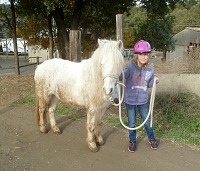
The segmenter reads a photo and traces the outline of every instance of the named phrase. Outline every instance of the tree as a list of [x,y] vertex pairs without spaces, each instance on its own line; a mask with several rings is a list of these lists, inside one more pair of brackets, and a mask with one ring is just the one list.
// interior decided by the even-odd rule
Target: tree
[[52,58],[53,58],[53,54],[54,44],[53,35],[52,20],[52,13],[49,13],[48,16],[47,20],[48,18],[48,26],[49,40],[49,57]]
[[15,63],[16,74],[19,75],[20,75],[19,61],[18,54],[17,42],[16,27],[16,21],[15,8],[15,4],[14,6],[15,0],[10,0],[10,4],[11,14],[12,18],[11,16],[11,27],[13,38],[14,51]]
[[137,40],[136,33],[139,27],[142,23],[146,22],[147,18],[147,14],[145,9],[138,7],[134,7],[136,6],[132,7],[131,8],[128,12],[124,13],[124,25],[125,29],[124,42],[125,47],[129,48],[132,47],[133,47],[135,40],[136,38]]
[[160,19],[151,20],[147,20],[147,22],[146,22],[139,27],[138,33],[136,33],[136,37],[137,37],[136,41],[140,39],[144,39],[149,41],[152,46],[155,50],[159,50],[163,51],[163,59],[165,62],[166,58],[166,51],[174,50],[174,41],[172,38],[173,36],[172,27],[174,19],[174,18],[170,16],[166,16],[165,18],[158,20]]
[[19,61],[18,54],[17,42],[16,27],[16,21],[15,6],[15,2],[17,1],[13,0],[9,0],[10,4],[6,5],[2,5],[0,9],[0,13],[1,15],[0,19],[3,24],[5,28],[8,28],[8,32],[6,34],[8,33],[11,34],[13,38],[14,51],[15,67],[17,76],[18,75],[20,75]]
[[174,34],[178,33],[186,27],[199,27],[200,25],[200,17],[199,19],[200,13],[200,3],[195,3],[191,6],[190,7],[191,3],[189,0],[189,6],[187,3],[184,5],[178,4],[177,3],[176,8],[172,13],[172,14],[175,18],[174,27],[173,25],[173,30]]
[[180,4],[184,6],[184,8],[188,9],[188,10],[192,8],[194,6],[200,1],[198,0],[185,0],[185,3],[184,4]]
[[[41,13],[40,11],[46,12],[46,17],[47,19],[47,14],[51,13],[56,23],[57,31],[58,48],[60,54],[63,58],[68,59],[69,39],[67,30],[72,29],[77,30],[82,28],[86,29],[90,29],[90,31],[95,31],[98,33],[105,33],[110,36],[115,30],[115,15],[118,13],[122,13],[128,10],[131,5],[133,4],[132,0],[124,0],[123,2],[120,0],[113,1],[91,0],[37,0],[33,1],[29,0],[18,0],[18,3],[21,9],[27,10],[27,4],[32,4],[31,11],[29,10],[29,14]],[[35,6],[33,3],[39,4]],[[109,35],[107,30],[110,31]],[[112,7],[112,10],[109,8]]]
[[168,14],[174,9],[177,2],[183,3],[183,0],[161,0],[163,1],[157,0],[140,0],[140,6],[145,9],[146,9],[147,13],[147,21],[140,25],[137,33],[137,37],[141,39],[145,39],[148,40],[155,49],[162,49],[163,51],[163,59],[165,62],[166,58],[166,51],[173,50],[174,46],[174,42],[172,38],[173,33],[172,31],[172,27],[174,22],[174,18]]
[[[43,1],[37,0],[34,1],[30,0],[18,0],[17,7],[16,6],[18,17],[19,15],[18,24],[18,34],[26,40],[28,40],[28,44],[31,45],[39,44],[44,48],[48,48],[49,52],[49,58],[53,58],[54,45],[54,41],[53,37],[54,37],[52,22],[52,13],[48,11],[46,6],[45,6]],[[30,9],[34,12],[30,12],[29,8]]]

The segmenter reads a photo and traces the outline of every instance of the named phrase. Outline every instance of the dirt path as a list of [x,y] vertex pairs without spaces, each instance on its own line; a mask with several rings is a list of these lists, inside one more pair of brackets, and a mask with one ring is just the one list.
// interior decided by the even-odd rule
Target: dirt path
[[45,135],[40,133],[36,124],[34,110],[25,106],[18,106],[12,103],[28,92],[34,93],[33,75],[23,75],[21,76],[6,76],[0,77],[0,171],[73,171],[113,171],[132,170],[141,171],[145,170],[154,171],[163,171],[167,170],[176,171],[198,171],[200,167],[200,150],[192,148],[182,144],[175,143],[161,139],[159,141],[159,148],[155,151],[151,149],[147,143],[147,137],[142,137],[138,138],[138,150],[134,153],[129,153],[127,149],[128,143],[128,134],[126,130],[119,129],[103,125],[102,130],[103,136],[105,140],[105,145],[100,147],[99,153],[92,153],[88,148],[86,142],[86,121],[70,120],[65,117],[58,117],[57,120],[59,126],[63,132],[62,134],[57,136],[52,133],[52,131]]
[[168,141],[160,140],[160,147],[155,151],[148,146],[146,137],[139,138],[137,151],[134,153],[129,153],[127,149],[128,135],[126,131],[110,127],[104,125],[102,129],[103,136],[106,141],[105,145],[100,148],[99,152],[93,153],[89,150],[85,141],[86,136],[85,121],[78,121],[68,120],[64,117],[57,118],[59,125],[63,132],[61,135],[56,136],[51,131],[46,135],[39,133],[38,129],[35,123],[35,116],[33,110],[23,106],[18,106],[12,105],[9,106],[0,107],[0,171],[15,171],[28,170],[41,171],[45,170],[52,171],[58,170],[63,171],[67,170],[72,171],[85,170],[89,171],[95,170],[102,171],[107,170],[111,171],[122,170],[156,170],[189,171],[187,170],[198,171],[200,167],[200,152],[184,145],[180,145]]

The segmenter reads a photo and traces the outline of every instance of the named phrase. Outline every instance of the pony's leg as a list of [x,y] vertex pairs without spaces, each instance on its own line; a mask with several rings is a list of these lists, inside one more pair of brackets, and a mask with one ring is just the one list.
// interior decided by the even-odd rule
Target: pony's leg
[[102,136],[99,130],[100,126],[101,125],[97,124],[97,128],[96,126],[94,133],[95,135],[96,143],[99,145],[104,145],[104,141]]
[[99,111],[99,114],[98,112],[96,116],[97,124],[97,125],[94,131],[94,132],[96,139],[96,143],[99,145],[104,145],[104,141],[102,136],[100,132],[100,127],[102,124],[102,118],[106,110],[102,110],[104,111]]
[[96,144],[96,139],[94,131],[95,131],[96,123],[94,112],[95,111],[88,110],[87,117],[87,140],[88,146],[91,151],[96,152],[98,151],[98,148]]
[[41,133],[47,133],[47,127],[46,129],[47,124],[46,111],[46,104],[44,99],[42,98],[40,98],[39,103],[39,107],[38,105],[39,109],[39,119],[40,117],[39,122],[39,129]]
[[55,116],[54,112],[55,112],[56,107],[59,102],[59,100],[54,96],[52,96],[49,106],[49,112],[48,110],[49,114],[50,124],[52,129],[54,133],[59,134],[62,132],[60,130],[56,123]]

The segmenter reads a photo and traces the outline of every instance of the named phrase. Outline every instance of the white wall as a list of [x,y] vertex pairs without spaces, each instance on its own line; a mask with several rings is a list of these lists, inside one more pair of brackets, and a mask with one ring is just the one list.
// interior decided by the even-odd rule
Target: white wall
[[[44,49],[40,47],[42,46],[36,45],[34,46],[29,46],[28,57],[29,55],[29,62],[31,63],[35,63],[37,59],[34,57],[40,57],[39,60],[39,62],[44,62],[46,60],[50,59],[49,57],[49,53],[48,49]],[[59,55],[57,50],[53,55],[55,55],[52,57],[56,58],[59,58]]]
[[42,62],[48,59],[49,59],[49,57],[48,50],[46,49],[41,48],[41,46],[37,45],[35,46],[29,46],[28,57],[29,55],[29,62],[32,63],[36,62],[36,58],[32,58],[35,57],[40,57],[39,61]]
[[172,52],[167,52],[166,56],[166,60],[168,61],[181,60],[185,57],[185,55],[187,47],[186,46],[182,46],[176,45],[175,48],[176,49]]
[[159,84],[157,84],[157,92],[175,92],[173,93],[180,92],[190,92],[194,93],[200,97],[200,74],[158,74],[159,80]]

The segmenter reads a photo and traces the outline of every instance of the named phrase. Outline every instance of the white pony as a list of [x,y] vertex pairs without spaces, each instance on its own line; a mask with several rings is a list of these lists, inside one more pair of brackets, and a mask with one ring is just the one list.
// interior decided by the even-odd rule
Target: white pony
[[99,150],[97,145],[103,145],[104,143],[102,136],[99,131],[99,127],[102,121],[102,117],[111,104],[110,98],[115,92],[115,85],[119,77],[123,70],[124,62],[122,51],[123,45],[121,41],[116,41],[102,40],[98,39],[98,47],[93,53],[92,57],[79,63],[77,63],[57,58],[45,61],[37,67],[34,78],[35,80],[37,105],[36,110],[36,115],[40,132],[47,133],[46,124],[47,126],[46,112],[49,113],[50,124],[53,131],[57,134],[61,132],[55,121],[54,112],[59,101],[66,103],[72,103],[80,106],[84,106],[87,110],[87,142],[90,149],[95,152]]

